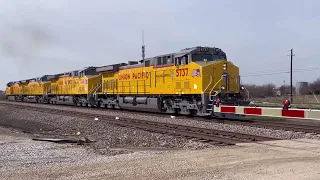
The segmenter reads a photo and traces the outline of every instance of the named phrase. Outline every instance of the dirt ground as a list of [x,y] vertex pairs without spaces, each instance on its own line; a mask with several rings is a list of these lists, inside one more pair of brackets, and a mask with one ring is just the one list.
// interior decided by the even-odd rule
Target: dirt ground
[[0,128],[0,172],[1,174],[0,179],[109,179],[210,179],[288,179],[292,180],[297,179],[320,179],[320,141],[314,140],[287,140],[270,142],[266,142],[259,144],[240,144],[236,147],[215,149],[197,150],[147,151],[139,151],[129,154],[123,154],[112,156],[106,156],[88,151],[81,146],[66,144],[58,144],[47,142],[32,141],[28,135],[16,131]]

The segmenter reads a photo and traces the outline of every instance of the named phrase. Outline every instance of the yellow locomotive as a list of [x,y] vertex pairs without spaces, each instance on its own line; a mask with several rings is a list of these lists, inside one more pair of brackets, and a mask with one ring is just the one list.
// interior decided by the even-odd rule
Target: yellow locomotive
[[180,52],[161,55],[138,61],[132,61],[100,67],[90,67],[80,70],[49,76],[45,76],[35,81],[21,81],[14,83],[8,83],[8,87],[6,91],[6,95],[9,100],[24,101],[31,99],[36,102],[58,104],[69,104],[81,106],[91,106],[107,108],[124,109],[157,112],[204,116],[210,115],[214,115],[213,106],[218,99],[222,104],[245,105],[249,103],[242,98],[240,93],[243,89],[240,83],[239,68],[228,60],[225,53],[221,49],[212,47],[194,47],[181,50]]

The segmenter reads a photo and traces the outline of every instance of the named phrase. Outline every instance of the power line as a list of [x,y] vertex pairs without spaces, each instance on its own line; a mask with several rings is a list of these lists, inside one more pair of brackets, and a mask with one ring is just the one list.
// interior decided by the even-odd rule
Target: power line
[[291,72],[287,71],[282,71],[284,72],[279,72],[267,73],[255,74],[241,75],[241,77],[245,77],[260,76],[272,75],[281,74],[286,74]]
[[[252,73],[245,74],[243,75],[254,74],[273,73],[285,72],[289,72],[289,69],[288,71],[280,70],[267,70],[263,71],[256,71]],[[293,71],[297,72],[311,70],[320,70],[320,67],[316,67],[312,68],[307,68],[293,69]]]
[[[241,75],[241,77],[259,76],[273,75],[282,74],[287,74],[291,72],[288,70],[286,71],[260,71],[263,72],[267,72],[265,73],[258,73],[260,72],[255,73],[245,74]],[[316,68],[312,68],[298,69],[293,69],[293,72],[300,72],[311,71],[320,70],[320,67],[314,67]]]
[[250,74],[263,73],[267,73],[278,72],[282,72],[285,70],[283,69],[278,69],[276,70],[264,70],[258,71],[250,72]]

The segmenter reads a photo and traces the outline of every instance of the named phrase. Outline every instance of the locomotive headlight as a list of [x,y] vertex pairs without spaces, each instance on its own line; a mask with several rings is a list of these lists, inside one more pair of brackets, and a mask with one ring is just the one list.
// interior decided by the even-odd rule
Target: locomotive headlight
[[225,90],[225,87],[223,86],[221,86],[221,90]]
[[244,86],[241,86],[240,89],[243,90],[245,89]]
[[227,64],[224,64],[223,66],[223,70],[226,71],[227,69]]

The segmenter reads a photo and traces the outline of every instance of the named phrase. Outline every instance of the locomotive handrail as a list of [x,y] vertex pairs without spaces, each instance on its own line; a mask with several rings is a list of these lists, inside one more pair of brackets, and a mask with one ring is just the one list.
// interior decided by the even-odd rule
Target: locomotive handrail
[[101,89],[102,85],[100,82],[97,86],[97,87],[94,93],[96,93],[99,89],[100,87]]
[[209,95],[211,95],[213,90],[222,79],[222,77],[213,87],[209,93]]
[[210,81],[208,85],[204,90],[202,93],[202,104],[205,104],[204,99],[204,94],[211,84],[212,82],[212,77],[210,74]]
[[208,85],[205,89],[204,91],[205,93],[207,89],[208,89],[212,82],[212,76],[210,74],[210,81]]
[[[91,88],[91,90],[88,92],[88,94],[94,94],[98,90],[98,88],[100,88],[101,84],[97,84],[96,86],[93,87],[93,88]],[[95,91],[96,90],[96,91]],[[94,91],[95,91],[95,92]]]
[[103,85],[100,83],[98,84],[92,88],[91,89],[88,93],[87,100],[88,98],[88,101],[91,96],[88,95],[94,95],[92,96],[96,99],[97,98],[96,94],[97,90]]
[[93,94],[90,92],[94,92],[92,91],[97,87],[95,86],[91,88],[88,92],[88,94]]

